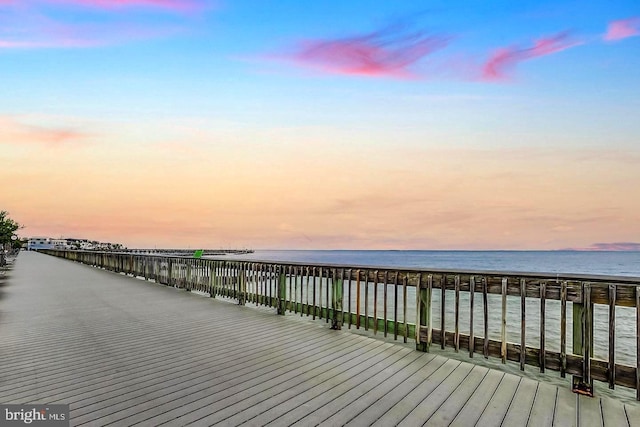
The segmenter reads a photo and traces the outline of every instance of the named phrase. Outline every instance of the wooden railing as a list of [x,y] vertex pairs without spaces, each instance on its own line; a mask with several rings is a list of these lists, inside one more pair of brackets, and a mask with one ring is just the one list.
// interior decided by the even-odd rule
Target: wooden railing
[[103,252],[40,250],[44,253],[188,290],[207,293],[212,297],[234,298],[242,305],[248,303],[276,308],[279,314],[290,312],[322,319],[336,329],[343,327],[363,329],[404,341],[415,340],[417,350],[428,351],[432,345],[468,351],[470,358],[477,354],[518,362],[522,371],[528,365],[537,367],[542,372],[549,370],[558,371],[562,377],[572,373],[574,392],[593,395],[593,380],[606,381],[611,389],[618,385],[636,389],[636,399],[640,398],[640,278],[484,271],[466,271],[295,263],[203,259]]

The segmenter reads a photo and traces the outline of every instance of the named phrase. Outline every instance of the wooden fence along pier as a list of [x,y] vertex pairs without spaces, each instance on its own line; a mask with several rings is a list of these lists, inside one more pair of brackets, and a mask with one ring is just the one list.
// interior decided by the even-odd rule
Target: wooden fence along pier
[[[418,350],[427,351],[434,345],[468,352],[470,359],[477,355],[518,362],[522,371],[528,365],[541,371],[558,371],[560,376],[573,375],[573,391],[592,396],[594,380],[606,382],[610,388],[621,386],[636,390],[636,400],[640,398],[640,278],[475,271],[455,271],[377,267],[206,259],[102,252],[41,250],[48,254],[167,285],[237,300],[242,305],[248,303],[276,308],[279,315],[291,312],[324,320],[333,328],[359,328],[406,342],[413,339]],[[628,331],[623,335],[615,332],[624,327]]]

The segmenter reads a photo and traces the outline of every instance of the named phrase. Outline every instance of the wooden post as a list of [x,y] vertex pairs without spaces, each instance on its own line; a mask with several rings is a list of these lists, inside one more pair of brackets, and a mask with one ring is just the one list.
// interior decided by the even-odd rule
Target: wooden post
[[342,316],[343,294],[343,288],[344,272],[343,270],[340,278],[337,277],[336,271],[334,268],[332,271],[333,280],[332,278],[332,306],[333,312],[331,329],[340,330],[343,322]]
[[278,278],[277,287],[278,297],[277,314],[284,315],[286,310],[286,276],[284,269],[279,266],[277,267]]
[[562,378],[565,378],[566,374],[567,361],[566,356],[566,319],[567,297],[567,282],[563,281],[561,284],[561,326],[561,342],[560,346],[561,354],[561,365],[560,370]]
[[427,292],[426,306],[427,310],[426,314],[427,326],[427,352],[433,340],[433,328],[432,309],[433,279],[433,275],[428,275]]
[[488,290],[487,277],[482,277],[483,293],[483,313],[484,331],[483,354],[485,359],[488,359],[489,355],[489,347],[488,324],[488,295],[487,297]]
[[521,309],[521,337],[520,348],[520,370],[524,371],[526,362],[526,279],[521,278],[520,283]]
[[215,262],[209,261],[207,261],[207,265],[209,272],[209,288],[210,298],[215,298]]
[[474,324],[474,304],[475,282],[475,277],[471,276],[469,280],[470,291],[469,300],[470,311],[469,324],[469,357],[472,358],[475,350]]
[[[373,321],[374,335],[377,334],[378,328],[378,318],[377,314],[378,296],[378,277],[379,271],[375,269],[374,276],[374,286],[373,293],[374,291],[373,302]],[[417,299],[419,298],[417,295]],[[416,332],[418,328],[419,327],[417,327]]]
[[445,320],[446,306],[445,302],[446,292],[446,287],[447,275],[443,274],[440,281],[441,296],[441,300],[440,315],[441,315],[440,322],[440,339],[441,349],[444,349],[446,344]]
[[360,308],[361,302],[360,293],[361,289],[360,274],[360,269],[356,270],[356,329],[360,329]]
[[188,259],[185,263],[186,269],[186,277],[185,282],[186,280],[185,286],[184,286],[187,292],[191,291],[193,287],[192,283],[193,277],[193,270],[192,261]]
[[239,283],[238,302],[239,305],[245,305],[247,293],[247,288],[246,263],[239,263],[238,268]]
[[[428,313],[430,309],[430,299],[428,295],[428,288],[422,286],[421,279],[421,274],[419,274],[418,279],[416,296],[417,300],[416,347],[417,351],[427,352],[429,350],[428,341],[422,341],[420,338],[420,331],[423,326],[427,326],[428,317]],[[430,275],[428,279],[432,279]]]
[[546,357],[545,342],[545,331],[546,297],[546,282],[543,281],[540,285],[540,333],[539,364],[540,372],[543,373],[545,372]]
[[608,364],[609,388],[614,390],[615,386],[615,319],[616,285],[614,284],[609,284],[609,360]]
[[389,272],[385,271],[384,281],[383,298],[383,318],[384,326],[383,330],[385,339],[387,337],[388,331],[387,308],[388,302],[387,297],[388,299],[388,273]]
[[403,342],[407,344],[408,338],[408,333],[407,310],[407,289],[409,273],[407,272],[405,275],[403,282],[403,319],[404,333]]
[[507,302],[506,304],[507,284],[507,278],[502,278],[502,287],[501,291],[502,297],[502,306],[501,337],[501,355],[502,363],[505,364],[507,357],[507,341],[506,322]]
[[394,340],[397,340],[398,336],[398,295],[399,275],[399,271],[396,271],[395,279],[394,284],[394,318],[393,322],[394,328]]
[[460,276],[456,275],[454,278],[455,293],[454,312],[455,319],[454,326],[454,346],[455,352],[459,352],[459,343],[460,339],[459,326],[460,300]]
[[365,331],[368,331],[369,327],[368,305],[369,301],[369,290],[368,292],[369,284],[369,270],[364,269],[364,279],[365,277],[364,284],[364,325]]
[[636,298],[635,296],[636,314],[636,377],[636,400],[640,401],[640,286],[635,288]]
[[583,356],[582,372],[582,376],[574,375],[572,379],[572,390],[573,392],[589,396],[593,396],[593,384],[590,373],[590,357],[592,354],[593,330],[592,320],[592,307],[590,293],[590,284],[582,281],[581,286],[582,303],[573,303],[573,354]]

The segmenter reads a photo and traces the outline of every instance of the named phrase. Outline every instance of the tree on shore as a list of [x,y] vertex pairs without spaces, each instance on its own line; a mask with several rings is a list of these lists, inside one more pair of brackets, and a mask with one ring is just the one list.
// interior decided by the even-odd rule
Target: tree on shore
[[0,266],[5,265],[5,249],[11,246],[12,240],[12,236],[14,236],[16,231],[23,227],[18,223],[10,218],[8,212],[3,210],[4,211],[0,211]]

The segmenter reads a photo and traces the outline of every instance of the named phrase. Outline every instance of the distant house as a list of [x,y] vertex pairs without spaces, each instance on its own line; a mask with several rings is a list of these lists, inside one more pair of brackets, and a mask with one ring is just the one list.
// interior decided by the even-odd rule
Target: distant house
[[67,239],[51,239],[52,247],[54,249],[58,249],[62,250],[69,249],[69,245],[67,241]]
[[62,239],[64,238],[57,239],[46,237],[33,237],[28,240],[27,247],[28,250],[48,249],[71,250],[118,250],[123,249],[121,244],[104,243],[96,241],[91,241],[86,239],[70,238]]
[[64,250],[71,248],[66,239],[55,239],[47,237],[33,237],[28,239],[27,248],[28,250],[49,249],[59,249]]
[[27,250],[49,249],[53,249],[54,247],[53,239],[46,237],[32,237],[34,238],[29,238],[27,246]]

